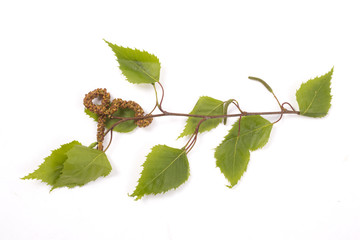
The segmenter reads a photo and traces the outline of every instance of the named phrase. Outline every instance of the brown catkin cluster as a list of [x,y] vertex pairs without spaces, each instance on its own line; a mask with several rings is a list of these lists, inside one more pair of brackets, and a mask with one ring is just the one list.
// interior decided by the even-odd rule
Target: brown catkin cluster
[[[125,101],[119,98],[112,100],[109,110],[109,111],[112,114],[118,110],[119,109],[123,109],[127,108],[133,110],[135,113],[135,117],[139,117],[140,118],[144,116],[144,112],[140,105],[137,103],[133,101]],[[145,119],[140,119],[135,121],[135,124],[139,126],[140,127],[145,127],[151,124],[151,123],[153,119],[151,118],[147,118]]]
[[[85,95],[84,102],[85,107],[89,109],[90,111],[99,115],[105,115],[109,107],[110,101],[110,94],[104,89],[99,88],[92,91]],[[97,105],[93,103],[93,100],[96,98],[100,98],[101,100],[101,105]]]
[[[86,94],[83,102],[85,107],[94,113],[98,115],[97,137],[98,145],[98,149],[102,151],[102,144],[104,139],[105,125],[106,119],[108,118],[118,110],[127,108],[133,110],[135,113],[135,117],[141,118],[145,116],[143,110],[140,105],[133,101],[126,101],[119,98],[115,99],[111,102],[110,99],[110,94],[104,89],[99,88],[92,91]],[[135,124],[140,127],[145,127],[151,124],[153,118],[146,118],[144,119],[135,120]],[[101,104],[99,105],[94,104],[93,101],[96,97],[101,99]]]

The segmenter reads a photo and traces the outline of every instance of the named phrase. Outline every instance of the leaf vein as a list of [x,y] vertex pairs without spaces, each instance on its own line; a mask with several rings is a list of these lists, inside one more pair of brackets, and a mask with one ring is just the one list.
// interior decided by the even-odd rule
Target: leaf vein
[[185,151],[182,151],[171,163],[158,174],[150,181],[142,188],[143,189],[141,190],[146,189],[147,185],[148,186],[156,179],[168,169],[176,160],[180,158],[181,155],[185,153]]
[[133,64],[139,67],[142,72],[145,73],[145,74],[156,82],[159,81],[157,80],[151,75],[143,68],[142,64],[139,64],[138,61],[130,60],[128,61],[133,62],[134,62]]
[[95,161],[99,156],[103,154],[103,152],[102,152],[98,154],[91,162],[87,164],[84,168],[88,168],[91,164],[95,162]]
[[256,131],[258,131],[271,125],[273,125],[273,123],[268,123],[270,124],[267,124],[263,126],[252,130],[242,134],[240,132],[240,136],[244,136],[248,134],[252,133]]
[[236,151],[239,138],[239,135],[236,139],[235,145],[234,148],[233,161],[232,176],[233,178],[235,175],[235,169],[236,155]]
[[325,83],[324,83],[317,89],[319,90],[315,91],[315,93],[309,105],[303,113],[304,114],[306,114],[308,110],[309,110],[313,103],[315,99],[318,94],[318,93],[322,87],[323,87]]

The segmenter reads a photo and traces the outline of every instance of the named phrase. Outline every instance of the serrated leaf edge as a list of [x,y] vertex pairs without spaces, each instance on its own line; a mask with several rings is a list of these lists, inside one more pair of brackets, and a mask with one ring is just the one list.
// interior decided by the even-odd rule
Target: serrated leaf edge
[[[112,49],[111,45],[113,45],[120,48],[127,48],[133,50],[137,52],[143,53],[151,55],[151,56],[156,58],[159,64],[161,70],[161,64],[159,58],[155,55],[144,50],[136,49],[138,48],[123,47],[116,44],[111,43],[104,39],[103,39],[109,46]],[[156,79],[152,76],[146,71],[145,70],[141,65],[135,64],[140,68],[141,68],[143,73],[144,73],[155,82],[156,82],[160,81]],[[145,83],[139,82],[133,82],[128,79],[127,76],[122,73],[122,74],[126,79],[129,82],[133,84],[143,84]],[[117,58],[116,53],[113,51],[113,52],[116,58]],[[120,65],[119,63],[119,67],[120,69]],[[148,85],[150,83],[149,81]],[[120,70],[122,71],[121,68]]]
[[[110,165],[110,169],[108,173],[104,175],[101,175],[97,178],[96,179],[84,184],[74,184],[71,186],[56,186],[55,187],[57,179],[54,184],[50,191],[51,193],[54,189],[59,188],[66,187],[70,189],[76,187],[80,187],[84,186],[84,185],[99,179],[99,178],[103,178],[107,176],[111,173],[112,169],[111,163]],[[91,162],[87,164],[84,168],[86,168],[92,163],[101,155],[103,154],[107,157],[105,153],[106,152],[101,151],[100,152]],[[60,174],[59,177],[63,174],[63,169],[62,169]],[[82,145],[81,145],[82,146],[86,148],[93,149]],[[65,164],[66,160],[64,163]]]
[[[214,156],[216,160],[216,167],[220,169],[220,171],[225,177],[230,184],[231,185],[226,185],[226,187],[231,188],[229,189],[233,188],[245,173],[247,169],[247,165],[246,168],[242,174],[239,179],[235,184],[231,184],[230,179],[228,179],[226,175],[223,171],[218,164],[218,160],[215,156],[217,148],[224,143],[235,138],[237,139],[235,146],[235,148],[236,150],[238,139],[239,141],[240,135],[235,137],[232,137],[228,139],[225,138],[231,133],[229,132],[224,138],[222,142],[214,149],[215,151]],[[232,126],[229,131],[234,127],[239,124],[237,120]],[[233,163],[233,167],[235,163],[235,159],[236,151],[234,151]],[[234,166],[232,169],[232,170],[234,174]],[[248,150],[249,152],[251,151],[249,150]]]
[[[304,85],[309,82],[312,81],[316,80],[328,74],[330,74],[329,78],[330,85],[329,83],[330,93],[330,101],[329,110],[331,106],[331,101],[333,96],[331,94],[331,81],[333,73],[334,67],[332,67],[332,69],[328,72],[324,74],[311,79],[307,81],[302,83],[299,88],[296,92],[296,98],[298,92],[303,86]],[[323,86],[326,83],[324,82],[318,89],[315,93],[314,97],[313,97],[311,102],[307,108],[304,112],[300,112],[300,115],[304,116],[308,116],[306,115],[305,115],[312,105],[312,104],[316,97],[319,91]],[[321,116],[309,116],[307,117],[317,118],[321,118],[326,116],[328,114],[326,113],[325,115]]]
[[[230,131],[235,125],[239,125],[238,121],[236,121],[231,127],[228,134],[227,134],[219,145],[214,149],[215,151],[214,155],[215,155],[217,148],[224,143],[235,138],[237,139],[235,146],[235,150],[236,149],[238,140],[239,140],[240,136],[244,136],[257,130],[270,126],[275,124],[270,122],[270,123],[263,126],[259,128],[249,131],[244,134],[241,134],[237,136],[231,137],[227,139],[226,138],[231,134]],[[232,185],[230,181],[226,176],[226,174],[225,174],[217,163],[217,161],[216,162],[216,167],[220,169],[220,171],[225,177],[228,181],[229,181],[230,185],[226,185],[229,189],[233,188],[242,177],[245,173],[247,170],[247,165],[244,171],[241,175],[239,179],[236,183]],[[266,143],[256,149],[252,149],[248,148],[247,150],[249,151],[249,161],[250,163],[251,156],[251,152],[261,149],[265,146],[267,142]],[[235,164],[235,159],[236,151],[234,151],[234,158],[233,165]],[[216,161],[218,159],[215,157]],[[233,166],[233,171],[234,171],[234,167]]]
[[[140,176],[138,179],[137,184],[133,193],[132,194],[128,194],[129,197],[134,197],[136,201],[139,200],[146,195],[154,195],[163,194],[171,190],[175,190],[180,187],[188,180],[190,175],[190,171],[188,172],[187,177],[184,182],[178,186],[161,192],[155,193],[138,195],[134,195],[138,185],[139,185],[142,174],[144,170],[144,163],[145,165],[146,160],[145,160],[143,164],[141,165],[143,168],[143,169],[140,174]],[[172,165],[184,152],[186,156],[186,152],[184,149],[180,155],[174,160],[159,174],[154,178],[150,181],[152,182],[158,177],[159,177],[161,173],[162,173],[171,165]],[[146,155],[146,159],[149,158],[148,157],[152,152],[154,148],[159,146],[163,146],[170,147],[168,146],[163,144],[159,144],[152,147],[150,152]],[[146,188],[150,183],[149,182],[146,186],[142,187],[142,190]],[[183,149],[178,149],[181,150]]]
[[[37,170],[45,163],[46,159],[50,157],[54,152],[59,150],[64,146],[68,144],[73,143],[73,142],[79,145],[83,145],[81,143],[75,140],[61,145],[60,146],[60,147],[56,149],[52,150],[51,149],[51,154],[43,159],[44,161],[31,173],[19,179],[26,180],[39,180],[44,183],[46,183],[46,185],[53,186],[42,179],[41,178],[31,177],[28,176],[32,174]],[[59,178],[62,173],[60,173]],[[64,153],[65,155],[67,154],[65,153]],[[66,161],[65,159],[64,163]],[[60,171],[62,172],[62,170]],[[56,180],[55,181],[56,183]]]
[[[188,117],[188,120],[187,118],[186,123],[184,129],[180,135],[179,135],[177,139],[179,139],[183,137],[191,135],[192,134],[184,134],[187,125],[190,121],[190,118],[195,118],[193,117]],[[218,126],[221,122],[222,121],[220,117],[219,119],[220,120],[219,122],[214,128],[207,130],[200,131],[201,129],[200,127],[199,132],[200,133],[208,132],[210,131]],[[222,100],[222,103],[218,106],[213,109],[206,115],[205,116],[209,115],[216,109],[220,106],[222,105],[223,107],[224,103]],[[200,96],[199,99],[203,97],[206,97],[214,99],[220,101],[220,100],[207,96]],[[189,114],[194,114],[192,112],[195,107],[197,103],[195,105]],[[203,122],[206,122],[208,120],[215,120],[213,119],[208,119]]]

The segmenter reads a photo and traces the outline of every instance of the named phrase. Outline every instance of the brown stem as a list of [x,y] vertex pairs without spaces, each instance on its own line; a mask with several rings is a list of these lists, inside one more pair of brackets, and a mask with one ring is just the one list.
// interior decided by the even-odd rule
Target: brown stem
[[121,117],[117,118],[119,117],[112,117],[115,119],[122,119],[112,125],[104,134],[105,137],[109,132],[113,130],[114,128],[115,127],[119,124],[123,122],[125,122],[131,120],[133,119],[130,119]]
[[111,144],[113,137],[113,130],[111,130],[110,133],[110,139],[108,144],[105,150],[104,151],[105,153]]
[[[243,112],[238,114],[216,115],[211,115],[211,116],[191,114],[175,113],[168,112],[164,111],[164,113],[151,115],[147,115],[140,117],[130,117],[126,118],[122,117],[117,117],[113,116],[113,119],[119,119],[119,121],[113,124],[103,135],[107,135],[111,130],[111,133],[114,128],[114,127],[123,122],[131,120],[139,120],[149,118],[153,118],[167,116],[178,116],[191,117],[202,118],[202,119],[198,124],[196,129],[194,133],[185,146],[185,150],[188,152],[191,150],[197,139],[197,135],[199,130],[200,124],[206,120],[210,119],[230,117],[239,117],[239,132],[240,130],[240,121],[243,116],[258,115],[279,115],[280,113],[280,118],[276,121],[272,124],[274,124],[281,120],[282,116],[285,114],[298,114],[299,116],[300,112],[298,111],[290,111],[284,108],[283,107],[284,111],[268,112]],[[291,105],[287,103],[284,103],[280,106],[282,106],[286,104],[290,105],[292,109],[293,109]],[[109,147],[110,143],[109,144],[106,149]]]
[[155,92],[155,96],[156,100],[154,108],[146,115],[150,115],[155,111],[159,104],[158,100],[158,96],[155,84],[152,84]]
[[[277,123],[278,122],[282,119],[284,113],[287,113],[298,112],[296,111],[295,110],[290,103],[286,102],[284,102],[284,103],[280,105],[281,109],[282,109],[281,114],[279,118],[279,119],[272,123],[273,124]],[[284,105],[288,105],[292,110],[293,111],[290,111],[284,107]],[[300,114],[300,113],[301,112],[297,113]]]
[[107,135],[114,127],[123,122],[131,120],[139,120],[143,119],[160,117],[167,116],[176,116],[191,117],[209,119],[221,118],[230,117],[240,117],[254,115],[270,115],[295,114],[299,115],[301,113],[298,111],[287,111],[261,112],[244,112],[237,114],[217,115],[212,115],[208,116],[204,115],[189,114],[177,113],[168,112],[164,111],[164,113],[159,114],[147,115],[140,117],[126,117],[128,118],[122,117],[117,117],[113,116],[112,118],[115,119],[119,119],[119,121],[115,123],[106,131],[104,135]]
[[[285,101],[282,105],[283,108],[283,105],[288,105],[292,110],[292,111],[296,112],[296,111],[290,103],[286,102]],[[288,110],[284,108],[284,110],[287,110],[288,112]]]
[[154,107],[147,115],[151,115],[156,109],[158,105],[157,106],[157,102],[156,105]]
[[157,82],[161,88],[162,92],[162,94],[160,102],[158,105],[159,110],[164,113],[167,112],[162,109],[162,104],[164,97],[164,89],[161,83],[159,82]]
[[111,118],[115,119],[119,119],[119,121],[113,124],[104,134],[105,136],[115,127],[119,124],[126,121],[135,120],[140,120],[149,118],[153,118],[167,116],[178,116],[189,117],[202,118],[206,120],[208,119],[212,119],[230,117],[240,117],[254,115],[276,115],[291,114],[295,114],[299,115],[301,113],[298,111],[285,111],[263,112],[243,112],[238,114],[216,115],[211,115],[209,116],[205,115],[189,114],[179,113],[175,113],[164,111],[160,114],[147,115],[139,117],[118,117],[114,116]]
[[[200,126],[206,119],[204,118],[200,120],[196,127],[194,132],[188,142],[185,146],[186,155],[187,154],[188,154],[194,146],[197,140],[197,138],[199,131]],[[190,139],[194,139],[191,142],[190,141]],[[190,142],[190,144],[188,143]]]
[[238,101],[234,99],[232,102],[236,107],[239,111],[241,113],[243,113],[243,111],[242,111],[238,102]]
[[187,150],[189,145],[190,147],[191,143],[192,145],[193,139],[195,136],[195,132],[194,132],[189,139],[183,148],[186,150],[186,148]]
[[278,121],[277,119],[276,121],[272,123],[273,125],[281,120],[283,116],[284,112],[282,112],[279,118],[278,117]]
[[[201,123],[209,119],[225,118],[234,117],[239,117],[239,132],[240,130],[240,121],[243,116],[258,115],[280,115],[280,118],[275,122],[273,124],[277,122],[282,118],[283,114],[300,114],[300,112],[295,110],[290,104],[286,102],[281,105],[274,93],[271,91],[279,105],[282,111],[262,112],[248,112],[242,111],[237,101],[234,99],[233,103],[238,109],[241,112],[237,114],[209,115],[211,116],[194,114],[177,113],[169,112],[165,111],[162,107],[164,96],[164,89],[161,83],[157,82],[161,88],[162,94],[161,98],[159,103],[155,84],[154,88],[156,96],[156,104],[153,110],[148,114],[143,116],[133,117],[120,117],[112,116],[111,118],[120,120],[115,123],[108,129],[104,133],[102,137],[106,136],[111,131],[111,138],[108,145],[105,150],[105,151],[109,148],[112,138],[112,132],[114,128],[121,123],[132,120],[136,121],[137,120],[167,116],[178,116],[187,117],[202,118],[198,124],[194,132],[186,144],[184,148],[187,153],[189,152],[196,143],[197,137]],[[157,114],[152,114],[157,106],[161,113]],[[99,141],[98,149],[102,151],[102,141]],[[290,106],[292,111],[288,110],[284,107],[285,104]]]
[[[301,113],[298,111],[288,111],[282,112],[282,111],[262,112],[245,112],[237,114],[217,115],[201,115],[193,114],[175,113],[164,111],[164,113],[158,114],[148,115],[140,117],[131,117],[127,118],[121,117],[115,117],[114,115],[113,119],[126,120],[126,121],[131,120],[139,120],[149,118],[153,118],[167,116],[174,116],[193,117],[198,118],[213,119],[217,118],[234,117],[246,116],[255,115],[269,115],[290,114],[295,114],[299,115]],[[114,124],[118,124],[120,123],[116,123]]]

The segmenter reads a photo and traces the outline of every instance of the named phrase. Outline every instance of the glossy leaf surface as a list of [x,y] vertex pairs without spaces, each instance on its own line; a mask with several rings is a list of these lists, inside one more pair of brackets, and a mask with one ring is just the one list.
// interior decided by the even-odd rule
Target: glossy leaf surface
[[216,165],[220,168],[221,171],[230,183],[230,187],[235,186],[246,170],[250,157],[250,152],[263,147],[268,141],[272,127],[272,123],[260,116],[246,116],[241,119],[240,134],[238,131],[240,122],[236,121],[223,141],[215,150]]
[[119,63],[119,67],[123,74],[129,82],[137,84],[142,83],[154,83],[159,81],[160,73],[160,64],[159,60],[156,56],[145,51],[141,51],[137,49],[126,48],[124,47],[118,46],[109,42],[105,41],[111,48],[115,54]]
[[300,110],[300,114],[305,116],[312,117],[322,117],[326,116],[328,112],[331,105],[331,80],[333,72],[333,67],[329,72],[324,75],[317,77],[306,82],[302,84],[296,93],[296,97]]
[[144,195],[153,194],[163,193],[168,191],[168,190],[177,188],[187,180],[189,176],[189,165],[186,153],[183,149],[172,148],[165,145],[158,145],[153,147],[151,152],[148,155],[146,160],[143,165],[143,170],[137,186],[135,190],[131,196],[136,198],[136,200],[141,199]]
[[[224,102],[207,96],[203,96],[199,98],[199,99],[190,114],[207,116],[212,115],[223,115],[223,108]],[[189,117],[186,123],[186,125],[183,131],[178,138],[193,134],[198,124],[201,120],[201,118],[195,117]],[[215,119],[209,119],[205,121],[200,125],[199,132],[203,132],[208,131],[216,127],[222,122],[222,118]]]

